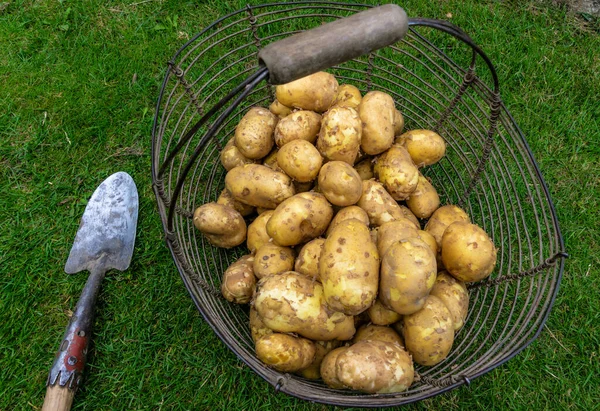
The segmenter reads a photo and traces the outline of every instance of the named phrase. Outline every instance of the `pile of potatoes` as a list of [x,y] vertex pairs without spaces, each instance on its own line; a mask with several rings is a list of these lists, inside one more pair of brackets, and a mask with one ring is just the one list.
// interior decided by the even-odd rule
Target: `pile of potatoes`
[[223,275],[221,292],[228,301],[250,305],[249,326],[259,360],[282,372],[296,373],[308,379],[322,379],[329,387],[373,393],[399,392],[409,388],[415,377],[413,362],[428,367],[445,360],[452,347],[455,334],[464,324],[470,303],[466,284],[489,277],[496,263],[496,248],[486,232],[472,222],[465,211],[454,205],[442,205],[433,183],[421,173],[422,168],[437,163],[446,153],[445,141],[432,130],[404,130],[404,121],[391,96],[378,90],[362,95],[356,87],[348,84],[340,85],[332,74],[320,72],[276,88],[276,99],[269,108],[253,107],[243,116],[231,139],[221,153],[220,160],[227,171],[225,188],[216,202],[203,205],[194,211],[193,223],[214,246],[229,248],[246,243],[249,252],[232,264]]

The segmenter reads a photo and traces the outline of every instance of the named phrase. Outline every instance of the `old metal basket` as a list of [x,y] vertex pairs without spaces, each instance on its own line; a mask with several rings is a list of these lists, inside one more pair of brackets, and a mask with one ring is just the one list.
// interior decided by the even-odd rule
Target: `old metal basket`
[[192,225],[192,212],[199,205],[216,200],[224,185],[225,170],[219,163],[219,153],[247,109],[254,105],[268,106],[274,99],[274,86],[268,82],[270,71],[259,63],[258,53],[268,45],[296,33],[364,11],[372,6],[338,2],[302,1],[249,6],[220,18],[188,41],[170,60],[158,100],[152,135],[152,179],[167,243],[182,278],[196,306],[221,340],[245,363],[277,390],[310,401],[346,406],[391,406],[413,402],[456,388],[508,361],[537,338],[548,316],[559,287],[566,254],[551,196],[524,136],[500,98],[499,85],[493,65],[483,51],[460,29],[445,22],[422,19],[408,19],[408,31],[402,40],[327,68],[342,83],[354,84],[363,92],[380,90],[390,94],[405,117],[406,129],[424,128],[436,130],[448,143],[447,155],[439,163],[422,171],[433,180],[443,202],[463,206],[474,222],[489,232],[499,250],[497,268],[487,280],[470,286],[470,307],[465,326],[459,331],[448,359],[433,367],[416,367],[417,380],[408,391],[396,394],[371,395],[331,389],[319,381],[313,381],[267,368],[256,358],[248,324],[248,307],[231,304],[222,298],[219,291],[221,275],[230,263],[246,252],[241,247],[231,250],[218,249],[209,244]]

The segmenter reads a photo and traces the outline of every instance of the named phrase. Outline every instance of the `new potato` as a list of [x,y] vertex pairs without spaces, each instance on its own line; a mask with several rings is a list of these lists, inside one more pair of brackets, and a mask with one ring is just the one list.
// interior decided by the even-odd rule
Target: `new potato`
[[362,180],[356,170],[346,162],[340,161],[331,161],[322,166],[318,176],[318,184],[320,190],[330,203],[342,207],[349,206],[356,203],[360,198],[362,194]]
[[415,166],[406,149],[398,145],[393,145],[377,158],[373,169],[376,176],[395,200],[405,200],[416,190],[419,179],[419,172],[417,167]]
[[419,167],[435,164],[445,155],[446,149],[446,144],[442,137],[433,131],[429,130],[418,129],[409,131],[403,134],[396,139],[396,144],[400,144],[406,148],[415,164]]
[[390,325],[399,321],[402,316],[394,311],[389,309],[383,305],[379,299],[376,299],[372,306],[366,311],[372,324],[377,325]]
[[358,113],[363,124],[362,137],[360,145],[362,149],[366,154],[375,155],[382,153],[391,147],[394,141],[394,118],[396,109],[392,97],[385,93],[378,91],[371,91],[364,96],[358,108]]
[[469,299],[469,293],[464,283],[458,280],[457,280],[446,272],[440,272],[437,276],[436,281],[432,289],[430,294],[439,298],[449,310],[452,317],[454,330],[457,331],[463,326],[468,313]]
[[338,87],[338,82],[334,76],[325,72],[318,72],[313,74],[299,79],[286,84],[276,86],[275,92],[277,100],[285,106],[314,111],[320,113],[325,112],[331,105],[336,96]]
[[330,224],[325,235],[328,236],[331,232],[337,225],[343,221],[351,219],[356,219],[364,223],[367,227],[370,225],[368,215],[364,210],[357,206],[349,206],[343,208],[335,215]]
[[256,162],[256,160],[250,159],[244,156],[240,151],[234,144],[234,138],[231,138],[223,149],[220,154],[220,161],[224,168],[228,171],[235,167],[240,166],[247,164],[252,164]]
[[362,181],[362,196],[356,204],[367,213],[370,223],[375,226],[379,226],[386,222],[404,218],[404,214],[397,203],[386,190],[381,183],[374,180]]
[[295,262],[294,270],[299,273],[306,275],[306,276],[320,280],[319,275],[319,262],[325,240],[322,238],[315,238],[304,245],[301,249]]
[[246,224],[241,214],[232,208],[227,206],[215,203],[208,203],[199,207],[194,211],[193,220],[194,225],[208,240],[212,244],[218,247],[229,248],[242,244],[246,238],[247,229]]
[[356,109],[359,105],[362,99],[359,89],[352,85],[347,84],[339,85],[336,96],[331,106],[331,107],[340,106],[344,106],[351,107]]
[[241,257],[235,262],[227,268],[223,275],[221,286],[221,292],[226,300],[239,304],[245,304],[249,303],[253,296],[256,282],[256,278],[253,272],[253,267],[254,257],[251,255],[246,255]]
[[260,213],[258,217],[248,226],[247,233],[247,248],[253,253],[265,244],[269,243],[271,238],[267,232],[266,227],[268,221],[273,214],[274,210],[267,210],[267,211]]
[[422,219],[429,218],[440,205],[440,199],[435,187],[431,184],[427,178],[422,175],[419,175],[418,182],[415,191],[405,200],[408,207],[415,216]]
[[230,192],[225,188],[221,193],[217,200],[217,204],[220,204],[234,209],[240,213],[244,217],[248,216],[255,211],[255,207],[240,202],[234,199]]
[[259,279],[269,275],[276,275],[293,269],[294,263],[294,252],[291,248],[279,246],[268,242],[256,250],[253,266],[255,276]]
[[350,107],[333,107],[323,115],[321,128],[316,146],[320,153],[329,161],[343,161],[353,166],[359,150],[362,133],[362,127],[360,118],[356,110]]
[[401,218],[396,220],[384,223],[378,228],[377,246],[380,256],[384,256],[390,247],[394,244],[409,238],[416,238],[419,236],[419,232],[412,222],[405,218]]
[[320,370],[322,362],[324,358],[329,352],[338,347],[342,343],[339,341],[332,340],[328,341],[314,341],[315,351],[315,355],[313,360],[309,366],[299,371],[298,374],[305,378],[315,380],[321,378]]
[[281,147],[290,142],[298,139],[305,140],[313,144],[315,143],[321,124],[321,115],[312,111],[306,110],[302,110],[291,113],[279,121],[275,129],[274,136],[275,142],[278,147]]
[[255,344],[256,355],[260,360],[268,366],[282,372],[296,372],[306,368],[313,362],[316,351],[315,344],[310,340],[303,338],[280,333],[274,333],[259,339]]
[[273,133],[278,120],[278,117],[265,108],[259,107],[252,107],[244,116],[240,121],[235,131],[234,142],[242,155],[249,159],[259,159],[265,157],[271,150],[274,144]]
[[355,344],[360,341],[372,340],[381,341],[397,344],[404,348],[404,343],[401,336],[393,329],[389,327],[380,325],[371,325],[363,325],[358,329],[353,339],[353,343]]
[[265,166],[256,164],[252,164],[239,167],[235,167],[228,172],[225,178],[225,186],[236,200],[252,206],[273,209],[277,207],[282,201],[294,195],[294,189],[291,178],[286,175],[273,170]]
[[316,179],[321,168],[322,162],[322,158],[318,150],[310,142],[301,139],[297,140],[293,140],[281,147],[277,155],[277,163],[286,174],[299,182],[310,182]]
[[369,157],[363,160],[362,160],[357,164],[354,167],[360,176],[362,180],[369,180],[373,178],[374,178],[373,165],[373,159]]

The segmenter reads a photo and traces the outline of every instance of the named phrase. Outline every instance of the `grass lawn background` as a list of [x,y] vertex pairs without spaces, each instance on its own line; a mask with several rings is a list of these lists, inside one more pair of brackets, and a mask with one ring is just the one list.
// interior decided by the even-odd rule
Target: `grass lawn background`
[[[134,259],[128,272],[109,272],[100,292],[91,353],[84,385],[75,398],[74,409],[330,409],[278,394],[232,354],[205,323],[189,298],[165,244],[150,179],[150,135],[155,103],[168,60],[187,39],[220,16],[254,2],[178,1],[12,1],[0,14],[0,316],[0,410],[40,409],[43,400],[47,373],[68,319],[86,279],[86,275],[68,276],[62,271],[88,197],[102,180],[119,169],[134,176],[140,196],[140,210]],[[400,3],[410,16],[449,19],[469,33],[497,66],[504,101],[525,134],[540,165],[554,199],[570,259],[566,263],[562,286],[545,330],[533,344],[510,362],[454,391],[407,407],[411,409],[469,408],[474,409],[595,409],[600,402],[600,298],[599,274],[600,122],[600,23],[539,1],[427,1],[407,0]]]

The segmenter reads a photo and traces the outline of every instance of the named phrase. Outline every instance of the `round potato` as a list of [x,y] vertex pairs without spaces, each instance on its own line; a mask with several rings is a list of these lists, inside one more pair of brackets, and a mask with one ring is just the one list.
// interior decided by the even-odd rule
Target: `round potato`
[[372,323],[376,325],[382,325],[380,326],[389,325],[398,322],[402,316],[394,311],[389,309],[383,305],[379,299],[376,299],[374,303],[367,311],[367,312]]
[[267,243],[260,247],[256,252],[253,266],[255,276],[259,279],[269,275],[275,275],[292,270],[294,266],[294,252],[291,248],[279,246],[271,243]]
[[335,205],[345,207],[356,203],[360,198],[362,194],[362,180],[356,170],[346,162],[340,161],[331,161],[322,166],[318,176],[318,182],[320,190],[330,202]]
[[265,157],[271,150],[274,144],[273,135],[278,119],[279,118],[268,110],[262,107],[252,107],[244,116],[236,127],[234,141],[235,145],[243,156],[250,159],[259,159]]
[[408,238],[417,238],[419,234],[417,229],[412,222],[405,218],[401,218],[396,220],[384,223],[378,228],[377,246],[380,256],[384,256],[392,245]]
[[266,166],[255,164],[232,168],[227,174],[225,178],[225,186],[236,200],[252,206],[273,209],[277,207],[281,202],[295,194],[292,180],[285,174],[274,171]]
[[245,241],[247,230],[246,224],[241,214],[237,211],[230,207],[215,203],[207,203],[197,208],[194,213],[193,218],[194,225],[207,239],[212,244],[218,247],[225,248],[230,248],[239,245]]
[[416,312],[422,308],[435,282],[437,269],[435,256],[427,244],[417,238],[408,238],[391,246],[383,257],[381,266],[379,298],[386,307],[400,314],[406,315]]
[[255,207],[240,202],[234,199],[230,192],[224,188],[217,200],[217,204],[225,205],[238,211],[241,215],[245,217],[251,215],[255,211]]
[[314,144],[320,129],[321,123],[321,115],[312,111],[304,110],[300,110],[292,113],[280,120],[275,129],[274,136],[275,142],[278,147],[281,147],[294,140],[304,140]]
[[279,333],[273,333],[258,340],[255,344],[256,354],[259,359],[268,366],[282,372],[296,372],[308,367],[313,362],[316,351],[315,344],[311,341],[307,339]]
[[334,349],[325,355],[323,359],[321,364],[320,371],[321,377],[327,386],[331,388],[338,389],[342,389],[347,388],[341,383],[337,377],[336,363],[337,359],[341,353],[345,352],[349,347],[343,346]]
[[267,232],[276,244],[283,246],[294,246],[311,240],[322,235],[327,228],[333,216],[333,211],[331,206],[323,195],[315,192],[306,192],[294,195],[279,205],[275,210],[272,216],[267,223]]
[[274,210],[267,210],[259,215],[248,227],[247,234],[247,247],[251,253],[255,252],[265,244],[269,243],[271,239],[267,232],[266,227],[268,221],[273,214]]
[[474,282],[479,281],[488,277],[494,269],[497,258],[497,250],[493,242],[484,230],[477,225],[466,222],[454,222],[448,226],[444,232],[442,239],[441,253],[442,261],[447,271],[458,280],[466,282]]
[[439,363],[445,359],[450,351],[454,340],[454,331],[452,318],[449,310],[440,299],[432,295],[426,297],[426,301],[422,309],[410,315],[404,316],[403,334],[406,348],[411,354],[414,361],[420,365],[431,366]]
[[441,249],[441,244],[442,236],[447,227],[451,224],[458,221],[466,222],[470,222],[470,219],[466,212],[457,206],[453,205],[447,205],[440,207],[432,214],[427,223],[424,230],[430,234],[435,238],[439,252]]
[[352,108],[356,109],[359,105],[362,99],[362,97],[359,89],[352,85],[347,84],[343,84],[338,87],[337,94],[333,102],[331,107],[340,106],[352,107]]
[[285,172],[279,165],[277,161],[277,158],[279,150],[276,146],[263,160],[262,164],[267,167],[275,171],[285,174]]
[[436,190],[426,177],[419,175],[417,187],[413,193],[405,200],[408,207],[415,216],[419,218],[429,218],[440,205],[440,199]]
[[433,131],[429,130],[418,129],[409,131],[399,136],[395,142],[405,147],[409,153],[414,163],[419,167],[435,164],[445,155],[446,149],[446,144],[443,138]]
[[328,111],[323,115],[322,124],[317,141],[316,146],[321,154],[329,161],[343,161],[353,166],[359,150],[362,132],[362,127],[360,119],[356,110],[350,107],[334,107]]
[[301,249],[295,262],[294,270],[299,273],[306,275],[306,276],[320,280],[319,275],[319,262],[325,240],[322,238],[315,238],[304,245]]
[[416,190],[419,179],[419,172],[417,167],[415,166],[406,149],[398,145],[393,145],[376,159],[374,167],[374,172],[379,181],[383,184],[392,197],[396,200],[405,200]]
[[270,104],[269,109],[272,113],[276,115],[281,119],[282,119],[287,116],[291,113],[291,108],[286,106],[282,104],[276,99]]
[[404,214],[400,207],[397,203],[380,183],[374,180],[368,180],[362,182],[362,194],[357,204],[361,208],[367,213],[371,225],[379,226],[386,222],[404,218]]
[[418,230],[418,237],[426,243],[431,249],[436,256],[438,255],[438,248],[437,243],[434,237],[429,233],[423,230]]
[[336,96],[338,87],[338,82],[334,76],[325,72],[318,72],[286,84],[276,86],[276,97],[279,102],[284,105],[290,107],[314,111],[320,113],[325,112],[330,106]]
[[430,293],[430,294],[439,298],[449,310],[452,317],[454,330],[457,331],[463,326],[468,313],[469,299],[469,293],[464,283],[457,280],[446,272],[440,272],[437,276],[435,284]]
[[355,166],[354,167],[355,169],[358,173],[362,180],[369,180],[373,178],[374,178],[373,165],[373,159],[369,157],[361,161]]
[[357,206],[349,206],[341,209],[335,216],[332,220],[326,232],[326,236],[329,236],[330,232],[340,223],[343,221],[351,219],[356,219],[364,223],[368,228],[369,224],[369,219],[367,214],[364,210]]
[[358,108],[358,112],[363,125],[362,139],[360,145],[362,149],[366,154],[375,155],[382,153],[390,148],[394,141],[394,128],[393,124],[395,111],[394,101],[390,95],[380,91],[371,91],[364,96]]
[[338,347],[342,343],[339,341],[331,340],[329,341],[314,341],[314,345],[316,350],[314,358],[312,362],[308,367],[304,369],[299,371],[298,374],[305,378],[309,379],[316,380],[321,378],[320,370],[322,362],[324,358],[329,352]]
[[400,135],[402,132],[404,128],[404,120],[403,116],[400,111],[396,109],[394,112],[393,120],[394,134],[396,136]]
[[241,257],[235,262],[227,268],[223,275],[221,286],[221,292],[225,299],[231,302],[239,304],[246,304],[250,302],[254,293],[256,282],[256,278],[253,272],[253,267],[254,257],[251,255],[246,255]]
[[286,144],[280,148],[277,157],[277,163],[283,169],[287,175],[300,182],[309,182],[315,180],[319,174],[322,163],[322,158],[318,150],[310,143],[304,140],[293,140]]
[[249,315],[249,324],[252,338],[255,344],[259,339],[268,335],[273,334],[273,330],[272,330],[266,326],[258,314],[256,310],[253,306],[250,306]]
[[353,343],[355,344],[360,341],[372,340],[379,341],[383,341],[399,345],[404,348],[404,343],[402,337],[393,329],[389,327],[380,325],[371,325],[363,325],[358,329],[353,339]]
[[228,171],[235,167],[240,166],[247,164],[252,164],[256,163],[256,160],[250,159],[244,156],[234,144],[234,138],[231,138],[223,149],[220,154],[220,159],[222,166]]

